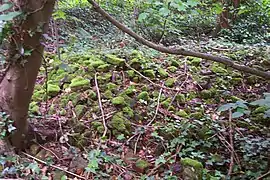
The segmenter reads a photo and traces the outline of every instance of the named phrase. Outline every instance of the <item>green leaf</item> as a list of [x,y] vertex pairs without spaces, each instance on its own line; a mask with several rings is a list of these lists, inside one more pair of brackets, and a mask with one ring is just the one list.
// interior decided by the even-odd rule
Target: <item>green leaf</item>
[[189,0],[186,2],[186,6],[187,5],[191,7],[194,7],[198,5],[199,3],[199,1],[195,0]]
[[236,107],[235,103],[227,103],[229,104],[225,104],[219,107],[218,110],[220,112],[226,111],[230,109],[235,109]]
[[168,8],[164,7],[160,9],[159,10],[160,15],[167,16],[170,14],[170,10]]
[[233,113],[232,114],[232,118],[234,118],[232,119],[241,117],[245,114],[243,112],[235,112]]
[[138,18],[138,21],[141,22],[147,18],[149,14],[147,13],[141,13]]
[[23,13],[19,12],[8,12],[10,13],[0,15],[0,21],[8,21],[13,20],[13,19]]
[[155,166],[156,166],[162,163],[163,164],[167,163],[166,162],[165,158],[163,157],[165,156],[160,156],[159,158],[155,160]]
[[0,6],[0,12],[2,12],[9,9],[13,6],[11,3],[7,3],[9,4],[4,4]]

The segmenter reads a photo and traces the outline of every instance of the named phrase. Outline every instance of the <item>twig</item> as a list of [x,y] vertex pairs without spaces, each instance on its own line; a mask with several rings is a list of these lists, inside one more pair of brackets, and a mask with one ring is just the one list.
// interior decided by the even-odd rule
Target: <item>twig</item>
[[233,139],[233,135],[232,120],[232,112],[233,111],[229,110],[229,136],[231,151],[230,164],[227,176],[230,177],[233,170],[234,162],[234,150]]
[[176,89],[163,86],[165,85],[160,85],[155,83],[151,80],[145,76],[135,69],[130,66],[127,62],[125,62],[126,66],[135,72],[148,81],[155,86],[165,89],[174,91],[178,91],[178,89]]
[[103,123],[104,128],[104,132],[102,137],[105,137],[107,133],[108,129],[106,123],[106,121],[102,105],[100,93],[98,85],[97,77],[97,73],[95,73],[95,84],[98,97],[99,106],[101,111]]
[[38,143],[39,146],[45,150],[50,152],[51,153],[59,160],[61,158],[57,157],[59,156],[57,155],[51,150]]
[[22,152],[23,154],[30,158],[35,160],[40,163],[44,164],[48,166],[59,170],[71,175],[76,177],[80,179],[87,179],[83,177],[69,171],[57,166],[48,164],[48,163],[33,156],[24,152]]
[[[162,92],[163,89],[161,88],[159,92],[158,100],[157,104],[158,102],[156,109],[155,114],[151,121],[147,124],[147,127],[149,127],[155,119],[159,110],[160,104],[160,100]],[[163,82],[162,87],[164,84]]]
[[136,154],[137,149],[137,145],[140,138],[142,134],[141,132],[138,136],[134,146],[134,154]]
[[258,177],[256,180],[263,180],[263,178],[268,176],[269,174],[270,176],[270,169],[268,172]]

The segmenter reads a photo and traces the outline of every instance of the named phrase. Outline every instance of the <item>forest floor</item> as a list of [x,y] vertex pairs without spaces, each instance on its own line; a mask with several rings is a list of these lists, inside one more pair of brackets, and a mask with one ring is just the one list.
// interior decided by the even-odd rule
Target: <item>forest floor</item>
[[[2,175],[8,177],[18,177],[32,179],[107,179],[223,179],[266,179],[270,164],[269,103],[269,82],[253,75],[244,74],[220,64],[198,58],[169,55],[160,53],[142,46],[115,29],[106,33],[108,25],[89,27],[92,31],[79,24],[74,27],[66,21],[64,27],[61,23],[61,54],[53,53],[58,50],[54,44],[48,44],[45,56],[46,61],[39,75],[30,107],[30,122],[33,129],[38,134],[37,143],[33,144],[25,153],[12,159],[2,158],[3,164],[9,162],[13,165],[8,168],[3,165]],[[252,67],[259,68],[266,71],[270,69],[269,47],[242,45],[219,40],[189,40],[182,38],[180,45],[192,50],[227,56],[239,63]]]

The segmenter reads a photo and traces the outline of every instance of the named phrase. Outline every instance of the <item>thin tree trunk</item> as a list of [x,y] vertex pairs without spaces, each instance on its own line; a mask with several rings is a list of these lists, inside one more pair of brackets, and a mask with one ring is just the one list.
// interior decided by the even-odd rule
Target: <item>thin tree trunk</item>
[[[11,142],[16,148],[21,149],[24,143],[28,128],[27,118],[29,105],[32,95],[38,72],[41,65],[44,47],[41,43],[43,33],[45,33],[48,28],[48,22],[53,10],[55,0],[47,0],[43,1],[39,0],[29,0],[27,1],[19,0],[20,7],[24,13],[25,19],[20,22],[13,25],[14,34],[10,39],[11,41],[9,45],[7,61],[9,62],[8,69],[0,84],[0,107],[9,114],[14,123],[16,129],[14,133],[11,137]],[[30,50],[31,52],[30,56],[22,53]]]

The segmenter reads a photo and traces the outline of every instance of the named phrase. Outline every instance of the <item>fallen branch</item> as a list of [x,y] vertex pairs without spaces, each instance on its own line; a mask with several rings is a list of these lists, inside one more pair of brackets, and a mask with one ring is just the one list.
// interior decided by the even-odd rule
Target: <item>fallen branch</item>
[[233,171],[234,161],[234,150],[233,135],[232,120],[232,112],[230,109],[229,114],[229,137],[231,149],[230,165],[229,168],[227,176],[228,174],[228,177],[230,177]]
[[215,56],[210,54],[202,53],[184,49],[185,48],[169,48],[162,46],[159,45],[145,39],[141,36],[137,34],[133,31],[115,19],[111,16],[105,11],[93,0],[88,0],[88,1],[93,7],[95,11],[99,13],[110,22],[122,31],[128,34],[135,39],[140,43],[158,51],[165,53],[179,55],[189,56],[196,57],[224,64],[225,65],[234,69],[247,73],[253,74],[268,80],[270,79],[270,73],[262,71],[242,65],[235,63],[231,59],[224,57]]

